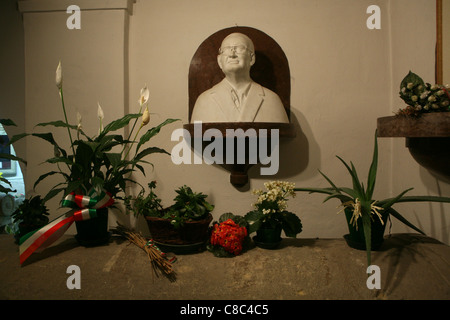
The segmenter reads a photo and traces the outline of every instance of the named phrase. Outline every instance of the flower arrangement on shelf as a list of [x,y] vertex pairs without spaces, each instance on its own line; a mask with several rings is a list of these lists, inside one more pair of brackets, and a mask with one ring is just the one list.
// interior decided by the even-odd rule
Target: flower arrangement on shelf
[[421,77],[410,71],[409,72],[402,81],[400,85],[400,97],[408,106],[397,111],[397,115],[404,115],[417,116],[424,113],[435,112],[450,112],[450,85],[444,85],[424,83]]
[[[148,109],[149,91],[146,85],[141,91],[139,102],[140,106],[139,112],[135,114],[128,114],[103,126],[104,113],[99,103],[98,108],[99,129],[94,136],[87,135],[82,128],[81,115],[77,114],[78,123],[74,125],[68,122],[67,112],[64,100],[62,68],[61,61],[57,66],[55,79],[60,98],[64,120],[60,120],[36,124],[40,127],[51,127],[67,129],[70,151],[63,148],[56,140],[52,132],[42,133],[24,133],[13,136],[10,141],[11,144],[28,136],[33,136],[49,142],[53,146],[54,154],[44,162],[55,165],[55,170],[41,174],[34,184],[34,189],[42,181],[51,176],[60,176],[62,180],[49,190],[43,199],[44,203],[62,192],[63,196],[62,207],[77,209],[70,217],[65,214],[44,227],[41,233],[47,239],[57,240],[47,234],[55,222],[63,225],[65,230],[74,222],[87,222],[87,220],[97,220],[100,209],[111,207],[118,200],[123,200],[127,183],[138,183],[131,178],[131,173],[137,170],[145,174],[144,165],[152,165],[144,158],[155,153],[170,154],[163,149],[156,147],[144,147],[149,140],[159,133],[162,127],[174,122],[179,119],[169,119],[139,135],[141,131],[150,121],[150,114]],[[127,137],[115,132],[128,126],[134,120],[133,125]],[[1,122],[10,125],[16,125],[13,121],[7,119]],[[11,160],[18,160],[26,163],[25,159],[10,156]],[[39,243],[45,243],[44,239],[40,239]],[[32,241],[38,240],[37,234]]]
[[225,213],[220,216],[219,221],[213,223],[210,240],[207,249],[217,257],[233,257],[242,253],[245,248],[248,239],[247,222],[244,217],[235,215],[231,213]]
[[422,202],[426,201],[435,202],[450,202],[450,198],[446,197],[428,196],[405,196],[405,194],[413,188],[405,190],[393,198],[389,198],[381,200],[373,199],[378,165],[378,156],[377,133],[375,130],[375,139],[372,160],[368,175],[366,186],[360,181],[356,170],[353,163],[347,164],[343,159],[338,156],[337,157],[344,165],[351,177],[352,181],[352,187],[339,187],[335,184],[323,173],[319,169],[319,172],[331,186],[327,188],[312,188],[298,187],[294,188],[294,192],[300,192],[319,193],[327,195],[324,202],[334,198],[339,199],[343,208],[340,212],[344,211],[346,216],[349,230],[349,236],[345,237],[349,246],[359,249],[365,249],[367,253],[367,259],[368,265],[371,265],[371,250],[382,244],[387,219],[392,216],[419,233],[423,234],[425,233],[408,221],[398,212],[392,207],[394,204],[404,202]]
[[288,197],[295,197],[294,188],[296,184],[282,181],[272,181],[263,183],[267,191],[259,190],[254,190],[253,193],[258,196],[257,201],[253,205],[256,209],[249,212],[244,216],[248,224],[248,233],[250,234],[256,231],[258,241],[262,242],[266,241],[262,237],[262,230],[279,230],[279,234],[275,237],[280,238],[281,230],[283,230],[287,237],[294,237],[302,231],[302,224],[297,215],[286,210],[287,206]]

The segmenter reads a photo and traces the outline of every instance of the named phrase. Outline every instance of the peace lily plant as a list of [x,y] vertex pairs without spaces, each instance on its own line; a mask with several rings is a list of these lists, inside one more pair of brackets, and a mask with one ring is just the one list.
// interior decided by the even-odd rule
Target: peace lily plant
[[[97,114],[99,122],[99,128],[97,136],[88,136],[84,131],[82,125],[82,117],[78,112],[76,125],[69,124],[64,100],[62,68],[60,61],[56,70],[56,83],[59,93],[64,117],[64,121],[60,120],[36,124],[40,127],[50,126],[58,128],[66,128],[70,142],[71,154],[58,143],[51,132],[45,133],[24,133],[12,137],[10,143],[14,143],[27,136],[34,136],[45,140],[53,146],[54,154],[44,162],[56,165],[56,169],[40,176],[35,183],[34,188],[43,180],[54,175],[58,175],[63,178],[63,181],[55,185],[44,198],[45,202],[62,191],[65,197],[72,192],[76,192],[86,195],[92,190],[104,190],[110,194],[113,199],[123,199],[122,195],[125,191],[128,182],[136,183],[131,177],[131,173],[137,169],[145,175],[144,164],[151,165],[145,158],[154,153],[170,154],[163,149],[156,147],[143,147],[149,140],[160,132],[161,128],[177,120],[178,119],[168,119],[156,126],[149,129],[139,137],[139,133],[150,121],[150,115],[148,107],[149,93],[147,86],[141,89],[139,101],[140,108],[138,113],[126,115],[105,125],[104,124],[104,111],[98,102]],[[127,137],[115,132],[128,126],[134,119],[134,123]],[[15,125],[10,119],[2,120],[2,124]],[[15,160],[20,160],[26,163],[24,159],[15,157]],[[136,134],[135,129],[138,122],[140,122]],[[76,140],[72,135],[76,131]]]
[[[36,124],[40,127],[66,128],[69,140],[71,152],[64,149],[55,139],[52,132],[42,133],[23,133],[12,137],[9,143],[14,143],[23,138],[31,135],[42,139],[50,143],[53,147],[53,155],[44,162],[57,166],[54,170],[44,173],[34,182],[34,188],[42,181],[51,176],[59,176],[62,180],[50,189],[43,199],[44,203],[63,191],[61,206],[72,209],[52,221],[46,225],[23,236],[20,240],[20,263],[23,263],[36,249],[43,250],[57,239],[75,222],[77,229],[77,239],[80,244],[89,246],[104,243],[109,239],[108,227],[108,208],[114,205],[117,201],[125,198],[128,183],[138,183],[132,179],[132,173],[137,170],[145,175],[144,165],[152,165],[145,158],[150,155],[156,153],[170,154],[163,149],[156,147],[143,147],[149,140],[160,132],[161,128],[177,120],[173,119],[168,119],[156,126],[149,129],[139,136],[140,132],[150,121],[150,114],[148,108],[149,92],[147,86],[142,89],[139,101],[140,107],[139,113],[126,115],[105,125],[103,124],[104,113],[102,108],[98,102],[97,114],[99,122],[99,129],[95,136],[89,136],[83,130],[81,113],[77,113],[77,125],[69,124],[64,100],[62,68],[59,62],[56,72],[56,82],[61,102],[64,120],[60,120]],[[128,126],[134,119],[134,123],[127,137],[115,132]],[[0,121],[4,125],[16,125],[13,121],[6,119]],[[26,162],[22,158],[7,156],[6,158]],[[136,132],[135,127],[140,123]]]
[[397,203],[406,202],[419,202],[423,201],[442,202],[450,202],[450,198],[446,197],[428,196],[405,196],[405,194],[413,188],[405,190],[395,197],[382,200],[373,199],[373,195],[375,186],[378,162],[377,134],[375,131],[375,139],[373,157],[369,172],[366,186],[359,180],[357,172],[352,162],[349,166],[342,158],[336,156],[344,165],[350,174],[353,184],[352,188],[336,186],[326,175],[319,170],[320,174],[327,180],[331,187],[327,188],[295,188],[294,190],[300,192],[320,193],[328,195],[323,202],[325,202],[333,198],[340,200],[343,208],[349,210],[352,214],[350,223],[353,227],[358,228],[358,224],[363,228],[368,265],[371,265],[371,252],[372,222],[379,220],[382,225],[390,215],[396,218],[419,233],[424,234],[423,232],[408,221],[398,212],[392,206]]

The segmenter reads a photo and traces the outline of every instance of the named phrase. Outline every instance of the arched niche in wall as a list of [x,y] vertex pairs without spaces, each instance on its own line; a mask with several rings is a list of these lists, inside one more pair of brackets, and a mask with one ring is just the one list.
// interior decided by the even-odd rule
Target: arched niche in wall
[[[224,139],[241,139],[229,134],[241,129],[245,132],[256,132],[256,140],[259,146],[263,138],[270,149],[274,129],[278,132],[278,138],[295,138],[295,131],[292,123],[261,122],[205,122],[201,124],[201,129],[194,130],[196,125],[190,122],[195,103],[199,95],[221,81],[224,75],[217,62],[218,51],[224,38],[231,33],[242,33],[248,36],[254,43],[256,60],[250,71],[250,76],[254,81],[278,94],[282,102],[287,115],[290,120],[290,96],[291,90],[289,65],[286,55],[276,41],[265,33],[257,29],[249,27],[230,27],[216,32],[202,42],[192,58],[189,70],[188,85],[189,98],[188,115],[189,123],[183,126],[190,133],[191,143],[194,138],[201,139],[206,130],[213,129],[220,131]],[[249,140],[247,135],[245,161],[239,161],[235,155],[240,151],[236,149],[237,142],[233,144],[235,158],[233,164],[226,160],[225,155],[230,148],[226,150],[224,142],[222,166],[231,172],[230,181],[234,186],[244,186],[248,181],[247,171],[254,163],[249,158],[249,151],[248,146]],[[202,141],[202,151],[209,142]],[[262,138],[260,132],[264,133]]]

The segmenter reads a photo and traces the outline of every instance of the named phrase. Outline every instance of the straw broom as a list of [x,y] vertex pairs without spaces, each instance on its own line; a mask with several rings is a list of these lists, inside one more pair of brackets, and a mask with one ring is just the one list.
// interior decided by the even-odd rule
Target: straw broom
[[154,245],[149,245],[149,241],[140,234],[133,231],[129,229],[117,222],[117,227],[112,231],[128,239],[129,241],[145,251],[147,254],[151,262],[153,271],[158,278],[160,273],[161,274],[168,278],[172,282],[176,282],[176,274],[172,266],[171,262],[166,259],[161,251]]

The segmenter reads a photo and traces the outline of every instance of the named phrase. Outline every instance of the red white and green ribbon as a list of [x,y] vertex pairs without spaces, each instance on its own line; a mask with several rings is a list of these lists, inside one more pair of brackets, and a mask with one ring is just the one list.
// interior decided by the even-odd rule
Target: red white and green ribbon
[[176,262],[177,259],[176,256],[169,253],[165,253],[162,251],[160,249],[155,243],[153,239],[149,239],[145,245],[145,247],[151,247],[155,248],[159,253],[160,251],[161,256],[169,262],[172,263]]
[[97,217],[97,209],[108,207],[114,205],[114,200],[108,192],[102,191],[99,195],[93,190],[87,195],[79,195],[72,193],[66,196],[62,203],[63,207],[73,208],[74,209],[62,215],[43,227],[25,235],[20,240],[20,265],[34,252],[40,252],[48,247],[62,236],[72,224],[75,221],[83,221]]

